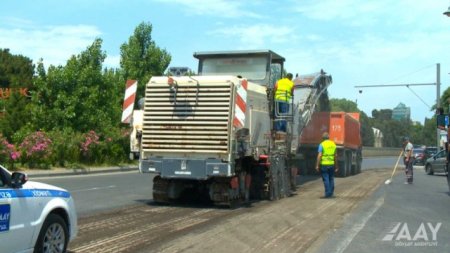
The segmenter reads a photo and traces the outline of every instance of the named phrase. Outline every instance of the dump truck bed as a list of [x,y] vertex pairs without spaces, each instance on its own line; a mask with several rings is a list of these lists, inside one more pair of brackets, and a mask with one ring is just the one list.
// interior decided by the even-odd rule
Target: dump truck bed
[[356,149],[361,146],[360,128],[359,117],[359,113],[331,112],[315,112],[313,115],[311,120],[304,130],[300,138],[300,145],[316,145],[322,142],[322,135],[324,132],[328,132],[330,136],[330,140],[333,140],[338,146],[342,146],[347,148]]

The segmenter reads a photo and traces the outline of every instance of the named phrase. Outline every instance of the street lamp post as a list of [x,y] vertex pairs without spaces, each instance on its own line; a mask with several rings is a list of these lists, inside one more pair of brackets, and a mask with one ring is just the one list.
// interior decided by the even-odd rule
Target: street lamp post
[[[436,66],[436,109],[440,108],[441,107],[440,100],[440,63],[437,63]],[[441,137],[440,134],[440,129],[437,128],[437,147],[439,151]],[[445,150],[445,147],[444,148]]]

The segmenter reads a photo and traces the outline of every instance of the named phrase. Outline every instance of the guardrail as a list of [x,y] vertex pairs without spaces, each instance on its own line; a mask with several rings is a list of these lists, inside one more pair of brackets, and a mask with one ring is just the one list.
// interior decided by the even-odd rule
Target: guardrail
[[363,147],[362,152],[362,156],[365,157],[384,156],[398,156],[400,153],[402,149],[400,148],[391,148],[385,147],[381,148],[369,147]]

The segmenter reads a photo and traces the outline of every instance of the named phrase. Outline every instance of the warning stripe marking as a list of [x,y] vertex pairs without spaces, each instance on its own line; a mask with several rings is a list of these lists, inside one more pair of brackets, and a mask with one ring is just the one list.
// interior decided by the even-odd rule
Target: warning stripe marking
[[243,127],[245,122],[246,105],[247,93],[247,89],[248,85],[247,80],[243,79],[245,80],[241,80],[237,88],[236,94],[235,105],[235,113],[233,121],[233,126],[238,127]]
[[127,80],[123,106],[123,111],[121,121],[123,123],[129,123],[131,119],[131,116],[133,111],[136,94],[137,88],[137,81],[135,80]]

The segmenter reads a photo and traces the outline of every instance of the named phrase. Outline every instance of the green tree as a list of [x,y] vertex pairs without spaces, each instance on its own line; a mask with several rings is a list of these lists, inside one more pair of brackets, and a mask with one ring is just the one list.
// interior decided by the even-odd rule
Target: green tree
[[120,63],[125,80],[129,79],[138,80],[137,100],[144,96],[145,86],[152,76],[157,75],[163,75],[170,63],[171,59],[171,55],[164,49],[160,49],[152,39],[151,35],[152,29],[152,24],[143,22],[135,28],[133,35],[129,37],[128,43],[121,44],[121,58]]
[[384,119],[382,120],[374,118],[372,121],[374,127],[379,129],[383,134],[383,146],[388,147],[402,147],[402,137],[406,136],[410,137],[413,131],[411,127],[411,121],[406,120],[400,121],[389,119]]
[[360,113],[361,133],[362,142],[363,146],[367,146],[371,147],[374,146],[374,134],[370,120],[366,113],[365,113],[361,111]]
[[6,137],[11,140],[12,134],[28,123],[30,118],[26,108],[29,102],[29,99],[20,94],[20,88],[33,89],[32,81],[34,73],[34,66],[31,59],[21,55],[12,55],[9,51],[9,49],[0,49],[0,87],[1,91],[0,96],[0,123],[0,132]]
[[372,113],[372,117],[379,120],[390,120],[392,119],[392,115],[393,111],[390,109],[383,109],[379,110],[373,110]]
[[448,87],[443,93],[440,99],[441,103],[441,107],[444,108],[444,113],[449,113],[450,115],[450,106],[449,102],[450,98],[450,87]]
[[9,49],[0,49],[0,88],[32,88],[32,80],[34,73],[34,66],[31,59],[27,57],[20,55],[12,55],[9,51]]
[[24,126],[28,124],[30,120],[30,115],[28,110],[26,109],[29,103],[29,99],[17,93],[13,93],[5,102],[4,107],[5,111],[3,115],[0,115],[0,125],[1,133],[10,140],[11,140],[12,135]]
[[358,108],[356,103],[352,101],[345,99],[332,99],[330,100],[331,106],[331,110],[336,112],[340,111],[347,112],[358,112],[360,111]]
[[410,128],[410,138],[412,142],[412,143],[417,144],[426,145],[430,145],[428,141],[424,138],[424,126],[420,124],[412,124]]
[[437,142],[436,137],[437,139],[437,125],[436,116],[434,116],[430,119],[426,118],[425,121],[422,132],[423,132],[423,144],[425,145],[432,146],[436,146]]
[[109,70],[102,71],[102,64],[107,54],[101,50],[102,39],[96,39],[91,46],[78,55],[70,58],[65,66],[50,66],[47,74],[43,69],[42,61],[38,66],[38,75],[35,80],[36,90],[33,94],[33,117],[36,128],[45,130],[64,129],[68,128],[80,132],[86,132],[91,130],[100,131],[114,126],[118,126],[120,122],[121,101],[123,94],[123,81],[119,75],[115,75],[115,71]]

